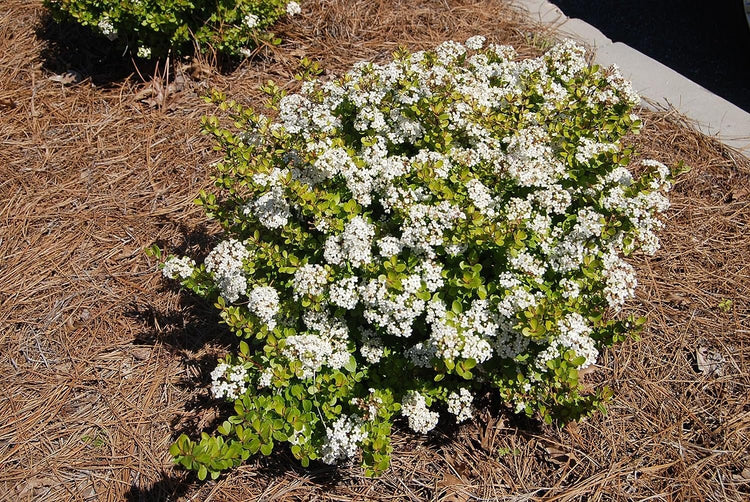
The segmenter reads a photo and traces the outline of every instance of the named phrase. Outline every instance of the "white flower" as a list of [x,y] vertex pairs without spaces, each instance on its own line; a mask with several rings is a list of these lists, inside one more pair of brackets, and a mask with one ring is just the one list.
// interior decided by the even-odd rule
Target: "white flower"
[[212,384],[211,388],[213,395],[217,398],[221,398],[238,399],[247,389],[247,380],[246,382],[247,371],[242,365],[234,366],[225,363],[221,363],[211,372]]
[[479,35],[475,35],[466,40],[465,44],[467,48],[474,50],[478,50],[482,48],[486,40],[484,36]]
[[580,364],[579,369],[583,369],[595,364],[598,354],[594,340],[589,336],[592,330],[584,318],[579,313],[572,313],[557,322],[557,326],[561,334],[553,341],[551,345],[537,356],[535,363],[540,372],[547,369],[546,364],[549,361],[560,356],[561,351],[573,350],[577,357],[584,357],[584,362]]
[[243,274],[243,262],[249,255],[248,251],[242,243],[234,239],[230,239],[220,243],[209,254],[204,261],[207,271],[212,274],[221,292],[221,294],[228,302],[234,302],[240,295],[245,294],[247,286],[247,281]]
[[290,336],[285,339],[285,346],[282,353],[289,359],[301,361],[302,366],[300,378],[306,379],[314,376],[323,365],[336,369],[342,368],[350,359],[350,354],[347,349],[348,331],[346,324],[339,320],[328,318],[325,314],[318,312],[308,312],[305,316],[304,321],[310,331],[309,333]]
[[372,240],[375,234],[374,226],[361,216],[355,216],[352,220],[347,223],[341,236],[342,241],[341,244],[342,251],[346,258],[353,266],[357,267],[371,262],[372,258],[371,254]]
[[360,352],[367,362],[371,364],[374,364],[380,361],[384,354],[384,346],[381,338],[377,337],[371,330],[367,329],[361,332],[362,345],[360,349]]
[[[114,27],[110,18],[105,15],[99,21],[97,25],[102,34],[106,36],[111,42],[118,38],[118,34]],[[138,57],[147,57],[145,56],[140,56],[140,53]]]
[[259,18],[255,15],[251,13],[249,13],[243,18],[243,22],[247,27],[251,29],[257,26],[259,21]]
[[491,193],[488,188],[477,179],[471,179],[465,184],[468,191],[469,198],[477,209],[483,214],[489,218],[493,218],[497,215],[495,208],[496,204]]
[[299,3],[295,1],[291,1],[287,3],[286,8],[287,15],[291,17],[297,15],[301,13],[301,8]]
[[473,406],[472,408],[473,397],[469,390],[465,388],[460,388],[459,393],[451,392],[448,396],[446,402],[449,412],[456,416],[456,422],[460,423],[469,419],[473,416]]
[[396,255],[400,253],[403,247],[399,239],[391,236],[387,236],[378,240],[377,244],[379,248],[379,254],[383,257],[387,258]]
[[353,310],[356,306],[359,299],[357,289],[358,277],[354,276],[341,279],[331,285],[329,289],[329,300],[335,305],[348,310]]
[[248,309],[262,320],[267,325],[269,330],[273,330],[276,325],[274,318],[279,310],[279,297],[278,293],[273,287],[267,286],[260,286],[254,288],[248,295]]
[[164,262],[162,270],[164,277],[171,279],[176,279],[178,278],[183,280],[192,276],[196,262],[188,257],[171,257]]
[[427,407],[425,397],[417,391],[409,391],[402,400],[401,405],[401,413],[408,418],[409,427],[417,433],[425,434],[431,430],[437,425],[439,418],[439,413],[430,411]]
[[317,296],[323,294],[325,284],[326,286],[328,274],[323,266],[315,264],[305,264],[296,270],[293,277],[293,283],[294,295],[296,299],[306,295]]
[[355,416],[348,416],[344,415],[339,417],[330,427],[326,427],[326,436],[321,451],[321,459],[328,464],[335,464],[340,461],[348,459],[354,456],[358,449],[358,445],[367,438],[367,434],[363,431],[361,419]]
[[285,198],[281,187],[274,185],[270,190],[256,200],[244,206],[242,211],[246,215],[252,213],[257,217],[261,224],[270,229],[274,229],[282,227],[286,225],[291,214],[289,206]]
[[150,47],[140,46],[137,51],[137,57],[143,58],[146,59],[150,58],[152,54],[152,51]]

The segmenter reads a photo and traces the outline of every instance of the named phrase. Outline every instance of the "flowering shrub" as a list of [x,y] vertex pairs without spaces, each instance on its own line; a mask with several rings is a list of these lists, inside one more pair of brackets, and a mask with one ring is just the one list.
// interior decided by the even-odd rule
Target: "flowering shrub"
[[178,53],[191,50],[195,41],[203,50],[210,47],[219,52],[232,55],[248,55],[258,40],[272,38],[266,29],[284,15],[292,16],[301,12],[300,4],[294,0],[45,0],[44,3],[58,19],[71,19],[100,33],[111,40],[119,40],[140,57],[163,56],[171,49]]
[[578,371],[594,364],[602,348],[624,339],[642,321],[615,315],[637,286],[634,270],[622,257],[638,249],[653,254],[672,173],[659,161],[643,160],[639,177],[628,171],[632,151],[620,141],[642,123],[630,110],[640,99],[616,70],[586,66],[584,50],[570,42],[560,44],[538,59],[517,60],[513,48],[489,44],[480,35],[463,43],[445,42],[432,52],[397,52],[390,64],[361,63],[337,81],[320,81],[316,66],[308,64],[300,93],[287,95],[272,84],[265,87],[275,120],[217,95],[213,97],[234,121],[235,130],[224,129],[215,116],[203,122],[226,153],[214,179],[222,196],[202,192],[198,203],[223,226],[226,236],[200,265],[185,257],[168,257],[162,272],[203,297],[214,299],[224,322],[239,336],[239,351],[222,359],[212,375],[214,396],[234,402],[235,413],[218,428],[218,434],[194,442],[183,434],[170,449],[178,462],[204,479],[285,441],[304,466],[313,458],[336,464],[360,453],[367,474],[381,473],[389,464],[391,423],[401,415],[417,433],[428,433],[446,412],[460,422],[471,418],[477,391],[491,389],[516,412],[545,419],[573,419],[601,408],[608,391],[582,392]]

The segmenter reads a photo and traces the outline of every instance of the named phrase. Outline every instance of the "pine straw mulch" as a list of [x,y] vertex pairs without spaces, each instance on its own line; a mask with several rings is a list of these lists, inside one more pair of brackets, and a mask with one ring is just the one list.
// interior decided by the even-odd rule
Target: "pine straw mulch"
[[[629,342],[604,354],[590,382],[610,385],[616,394],[608,413],[560,429],[514,418],[497,405],[487,407],[476,421],[460,427],[445,425],[425,441],[404,431],[396,431],[393,467],[378,480],[365,479],[356,465],[335,470],[319,465],[304,471],[284,452],[253,461],[214,482],[201,482],[172,466],[167,449],[178,433],[212,429],[221,411],[208,395],[209,372],[231,340],[219,326],[212,308],[166,284],[142,249],[155,242],[173,252],[204,251],[215,232],[192,201],[199,189],[210,186],[208,166],[219,156],[199,131],[199,117],[213,110],[199,98],[211,86],[250,104],[258,99],[257,85],[270,78],[292,87],[297,58],[305,54],[336,73],[361,59],[384,59],[401,43],[415,50],[481,32],[497,42],[514,44],[524,56],[538,54],[549,36],[499,0],[307,0],[304,15],[281,26],[284,45],[222,74],[197,61],[168,88],[158,77],[148,88],[125,64],[79,30],[49,26],[38,0],[5,0],[0,19],[0,302],[0,499],[29,500],[559,500],[742,500],[750,496],[750,348],[749,281],[750,160],[697,133],[672,111],[643,111],[645,131],[635,140],[640,152],[668,163],[684,160],[693,169],[676,184],[659,254],[651,259],[636,258],[641,288],[628,310],[650,318],[641,342]],[[68,70],[83,82],[67,86],[49,79]]]

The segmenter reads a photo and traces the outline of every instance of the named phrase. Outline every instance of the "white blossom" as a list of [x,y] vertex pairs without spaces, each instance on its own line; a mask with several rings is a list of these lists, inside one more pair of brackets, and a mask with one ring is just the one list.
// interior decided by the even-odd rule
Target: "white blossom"
[[326,436],[321,450],[322,454],[321,459],[328,464],[334,464],[352,457],[356,454],[359,444],[366,439],[367,435],[362,429],[361,420],[357,417],[342,415],[326,429]]
[[212,381],[211,390],[213,394],[216,398],[221,398],[238,399],[247,389],[247,370],[241,365],[234,366],[226,363],[219,363],[216,368],[212,371],[211,376]]
[[286,5],[286,11],[287,15],[291,17],[297,15],[301,13],[301,8],[299,3],[295,1],[291,0],[293,1],[289,1]]
[[247,280],[243,274],[243,262],[249,255],[248,251],[242,243],[234,239],[230,239],[219,243],[209,254],[204,261],[207,271],[212,274],[221,292],[221,294],[227,301],[232,302],[236,301],[240,295],[245,294],[247,286]]
[[251,29],[256,27],[258,24],[259,20],[258,16],[255,15],[251,13],[249,13],[243,18],[243,22],[246,27]]
[[183,280],[192,276],[195,266],[195,261],[188,257],[171,257],[164,262],[162,270],[163,276],[170,279],[179,279]]
[[279,294],[273,287],[267,286],[259,286],[254,288],[248,295],[248,309],[257,316],[267,325],[269,330],[273,330],[276,325],[275,317],[279,310]]
[[446,402],[448,409],[448,411],[456,417],[456,422],[460,423],[472,418],[473,414],[473,397],[469,390],[465,388],[460,388],[459,393],[451,392],[448,396]]
[[328,281],[328,274],[326,270],[323,266],[316,264],[305,264],[296,270],[293,277],[293,287],[295,298],[299,298],[306,295],[318,296],[323,294],[324,288]]
[[431,430],[437,425],[439,418],[439,414],[428,409],[425,398],[423,395],[415,391],[409,391],[402,400],[401,405],[401,413],[408,418],[409,427],[417,433],[425,434]]

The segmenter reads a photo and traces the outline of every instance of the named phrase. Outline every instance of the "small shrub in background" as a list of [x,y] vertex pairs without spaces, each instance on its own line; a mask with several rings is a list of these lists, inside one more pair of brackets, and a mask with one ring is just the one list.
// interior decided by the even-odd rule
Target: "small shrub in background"
[[113,41],[117,40],[135,55],[145,58],[165,56],[170,49],[177,55],[191,52],[195,44],[202,50],[211,50],[231,56],[248,55],[260,40],[274,40],[267,29],[284,15],[294,16],[300,12],[300,4],[294,0],[45,0],[44,3],[58,20],[71,20],[90,28]]
[[225,237],[200,265],[187,257],[168,257],[162,273],[216,304],[223,320],[239,338],[238,350],[222,359],[212,374],[214,396],[234,402],[234,413],[211,435],[194,441],[183,434],[170,449],[178,462],[204,479],[285,442],[304,466],[316,458],[332,464],[360,455],[367,474],[377,474],[389,466],[391,424],[400,416],[417,433],[428,433],[446,414],[459,422],[472,418],[476,393],[492,390],[515,412],[550,420],[574,419],[602,408],[609,391],[582,392],[578,371],[594,364],[602,348],[625,339],[642,321],[616,315],[635,291],[636,273],[622,257],[637,250],[655,253],[672,172],[658,161],[644,160],[638,177],[628,169],[633,151],[620,140],[642,125],[632,108],[640,99],[615,68],[588,67],[583,49],[568,41],[535,59],[517,60],[513,48],[489,44],[479,35],[464,43],[446,42],[431,52],[397,52],[390,64],[361,63],[337,81],[317,80],[317,67],[308,63],[300,94],[287,95],[272,84],[265,87],[274,119],[215,94],[214,98],[234,122],[226,130],[215,116],[204,120],[204,129],[215,136],[226,157],[216,167],[217,194],[202,193],[198,203],[223,226]]

